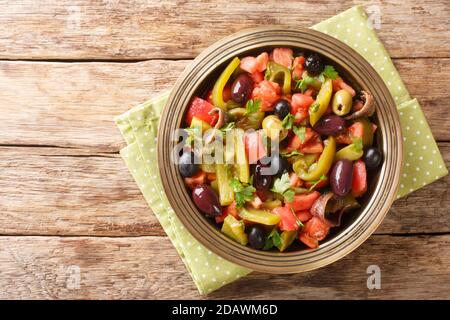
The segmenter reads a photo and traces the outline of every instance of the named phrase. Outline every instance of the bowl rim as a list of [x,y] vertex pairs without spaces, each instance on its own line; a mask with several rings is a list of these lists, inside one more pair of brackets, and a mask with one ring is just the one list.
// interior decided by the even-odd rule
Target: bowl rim
[[[339,260],[360,246],[379,226],[389,210],[398,190],[402,160],[402,137],[400,121],[395,102],[384,82],[372,66],[358,53],[342,42],[330,36],[315,30],[303,28],[292,28],[281,26],[268,26],[242,30],[216,42],[202,52],[190,63],[179,77],[174,86],[163,110],[158,131],[158,165],[164,191],[177,217],[189,232],[204,246],[224,259],[250,269],[268,273],[297,273],[319,268]],[[347,75],[351,75],[362,89],[372,88],[378,90],[371,90],[378,107],[376,116],[388,121],[380,121],[380,131],[384,158],[375,190],[357,218],[348,226],[332,239],[320,245],[319,249],[287,252],[260,251],[236,243],[211,225],[195,206],[174,163],[170,162],[170,154],[175,142],[170,140],[172,129],[180,128],[185,111],[192,96],[209,74],[234,57],[253,50],[278,46],[295,47],[318,52],[345,70]]]

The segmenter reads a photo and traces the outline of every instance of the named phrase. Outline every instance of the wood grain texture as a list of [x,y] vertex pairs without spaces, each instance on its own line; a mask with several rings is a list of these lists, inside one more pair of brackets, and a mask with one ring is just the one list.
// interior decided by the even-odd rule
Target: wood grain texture
[[[113,121],[113,117],[171,87],[189,61],[172,61],[154,60],[140,63],[68,63],[0,62],[0,122],[2,126],[0,133],[0,144],[25,145],[46,145],[89,149],[93,152],[116,152],[125,144]],[[450,92],[441,88],[450,87],[450,59],[400,59],[395,62],[412,96],[420,101],[435,138],[439,140],[450,140],[450,118],[441,116],[450,108]],[[418,72],[418,70],[433,70],[433,72]]]
[[[194,299],[205,298],[199,295],[175,250],[166,237],[113,238],[59,237],[0,237],[0,299],[24,298],[43,299]],[[358,298],[381,299],[415,299],[450,298],[450,235],[436,236],[374,236],[347,257],[325,268],[302,274],[276,275],[254,273],[218,290],[206,297],[210,299],[325,299],[353,299]],[[367,290],[367,270],[368,265],[378,265],[381,270],[381,290]],[[79,271],[79,288],[74,272]]]
[[[81,0],[71,1],[22,0],[20,1],[0,1],[0,24],[5,27],[0,38],[0,59],[117,59],[192,58],[209,45],[223,37],[244,28],[266,25],[282,25],[296,27],[308,27],[358,4],[372,5],[372,11],[379,11],[380,27],[377,32],[393,57],[449,57],[450,44],[447,40],[450,36],[448,25],[450,13],[450,7],[447,0],[442,0],[425,3],[419,0],[400,1],[386,0],[369,3],[360,0],[330,1],[315,1],[313,5],[306,1],[280,1],[254,0],[250,1],[220,0],[216,1],[198,0],[191,1],[179,0],[148,1],[140,0],[102,0],[86,2]],[[420,37],[416,36],[420,29]]]
[[[93,154],[83,150],[55,148],[26,148],[0,147],[0,230],[1,235],[59,235],[124,236],[166,235],[148,207],[125,164],[118,154]],[[399,234],[410,233],[435,233],[450,232],[450,221],[447,210],[450,206],[450,197],[448,190],[450,183],[450,175],[442,179],[413,193],[407,197],[396,201],[377,232],[382,234],[393,233]],[[440,143],[440,147],[445,157],[446,165],[450,168],[450,143]]]

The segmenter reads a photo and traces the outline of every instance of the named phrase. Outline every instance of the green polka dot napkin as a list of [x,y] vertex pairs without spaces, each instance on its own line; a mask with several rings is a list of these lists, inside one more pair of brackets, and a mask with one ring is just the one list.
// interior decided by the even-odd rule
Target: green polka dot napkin
[[[205,248],[186,231],[170,206],[163,190],[157,166],[156,146],[159,117],[170,93],[166,92],[118,116],[115,120],[127,144],[120,152],[143,195],[176,249],[201,294],[206,294],[251,272],[250,270],[236,265],[221,258]],[[387,52],[373,30],[363,9],[358,5],[313,27],[315,29],[331,35],[351,46],[372,64],[388,86],[398,106],[404,137],[404,160],[398,198],[438,179],[448,173],[419,104],[415,99],[411,99]]]

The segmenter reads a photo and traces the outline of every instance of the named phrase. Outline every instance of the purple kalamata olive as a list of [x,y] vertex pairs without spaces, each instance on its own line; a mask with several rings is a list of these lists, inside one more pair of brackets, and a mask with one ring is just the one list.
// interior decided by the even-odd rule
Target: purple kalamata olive
[[320,134],[326,136],[333,136],[337,135],[341,133],[346,130],[345,124],[345,120],[337,115],[331,115],[324,116],[314,127],[313,129]]
[[353,164],[351,160],[343,159],[345,160],[340,160],[335,163],[330,174],[330,182],[333,193],[339,196],[345,196],[350,192],[352,184],[353,172]]
[[195,187],[192,192],[192,196],[195,204],[200,211],[207,215],[213,216],[217,216],[222,214],[222,209],[220,205],[219,200],[216,194],[213,189],[209,185],[202,184]]
[[248,100],[253,89],[254,80],[246,73],[243,73],[238,76],[233,83],[231,87],[231,99],[237,103],[242,103]]

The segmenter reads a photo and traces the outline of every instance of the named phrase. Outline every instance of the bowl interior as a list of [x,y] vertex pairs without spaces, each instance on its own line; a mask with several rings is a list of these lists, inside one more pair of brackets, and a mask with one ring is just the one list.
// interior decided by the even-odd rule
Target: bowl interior
[[[246,267],[263,272],[280,273],[300,272],[313,269],[330,263],[346,255],[359,245],[375,230],[386,214],[394,198],[398,184],[401,161],[401,131],[395,104],[385,85],[374,69],[358,54],[350,48],[333,38],[312,30],[287,30],[283,28],[269,28],[265,27],[244,31],[226,38],[213,45],[196,58],[180,77],[174,87],[166,106],[160,123],[158,147],[159,155],[158,161],[164,188],[177,216],[195,238],[212,251],[226,259]],[[183,126],[183,118],[190,100],[194,95],[203,96],[212,87],[215,81],[230,60],[235,56],[255,55],[279,46],[290,47],[296,52],[318,52],[330,64],[334,66],[342,77],[356,89],[365,89],[373,94],[377,107],[377,111],[371,120],[378,126],[374,143],[382,150],[384,157],[381,169],[374,173],[370,173],[368,191],[360,201],[361,209],[344,215],[341,226],[332,230],[326,240],[322,242],[319,249],[309,250],[298,244],[293,246],[287,252],[261,251],[240,245],[222,234],[214,224],[197,210],[174,163],[170,161],[170,155],[176,142],[171,139],[171,132]]]

